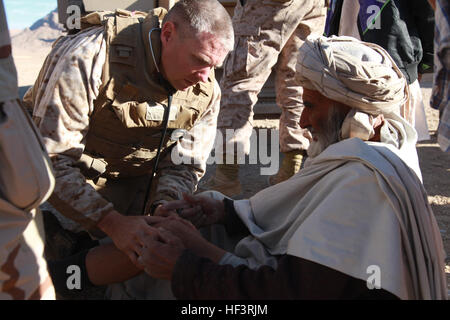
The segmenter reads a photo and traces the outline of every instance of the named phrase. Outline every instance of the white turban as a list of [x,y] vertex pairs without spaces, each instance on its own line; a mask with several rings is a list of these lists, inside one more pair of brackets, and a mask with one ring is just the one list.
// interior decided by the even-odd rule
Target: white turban
[[409,96],[407,81],[388,53],[381,47],[372,43],[363,42],[351,37],[344,36],[327,38],[322,36],[309,36],[301,48],[296,68],[296,78],[303,87],[320,92],[325,97],[342,103],[352,108],[348,113],[342,124],[340,131],[340,140],[357,137],[365,141],[370,140],[375,134],[374,128],[378,120],[383,123],[380,129],[380,142],[392,145],[397,148],[404,159],[415,159],[406,162],[415,164],[410,167],[421,177],[415,146],[417,139],[417,134],[414,128],[404,119],[400,115],[400,108],[407,100]]
[[409,93],[407,83],[405,78],[388,53],[381,47],[375,44],[360,41],[354,38],[341,36],[328,38],[321,36],[309,36],[301,48],[297,64],[297,79],[303,87],[318,91],[324,96],[369,114],[376,115],[383,113],[398,113],[401,105],[405,104]]

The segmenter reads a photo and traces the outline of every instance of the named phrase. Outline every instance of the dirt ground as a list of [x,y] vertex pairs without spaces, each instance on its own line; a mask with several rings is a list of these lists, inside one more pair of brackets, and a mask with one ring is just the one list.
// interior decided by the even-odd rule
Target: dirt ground
[[[421,142],[417,144],[417,149],[423,176],[423,181],[428,194],[428,198],[437,220],[447,254],[446,267],[448,282],[450,285],[450,173],[450,153],[443,153],[436,142],[436,131],[438,124],[438,112],[429,107],[429,98],[431,93],[432,79],[431,75],[426,75],[421,82],[429,131],[431,136],[430,140]],[[36,52],[13,47],[13,53],[18,73],[20,90],[22,95],[28,86],[32,85],[47,54],[47,50],[40,50]],[[267,176],[260,175],[260,169],[261,165],[253,164],[245,164],[240,172],[240,178],[243,188],[243,192],[242,197],[248,197],[267,186]],[[255,128],[278,128],[278,121],[275,119],[259,119],[255,121]],[[210,165],[207,169],[206,178],[214,172],[214,165]]]

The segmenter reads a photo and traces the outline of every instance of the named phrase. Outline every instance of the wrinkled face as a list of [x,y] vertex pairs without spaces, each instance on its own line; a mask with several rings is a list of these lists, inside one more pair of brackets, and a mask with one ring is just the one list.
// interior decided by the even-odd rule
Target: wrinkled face
[[161,71],[166,80],[170,82],[175,89],[180,90],[185,90],[189,87],[199,82],[207,82],[209,74],[212,68],[221,65],[228,52],[217,40],[214,35],[205,32],[198,35],[186,38],[181,36],[173,23],[169,21],[164,24],[161,34],[162,47],[161,64]]
[[300,127],[308,129],[311,133],[312,137],[310,142],[310,146],[307,151],[309,157],[315,157],[330,145],[338,141],[339,139],[339,134],[342,123],[346,115],[349,111],[350,107],[329,99],[321,94],[317,91],[304,88],[303,97],[303,102],[305,107],[302,113],[300,121]]

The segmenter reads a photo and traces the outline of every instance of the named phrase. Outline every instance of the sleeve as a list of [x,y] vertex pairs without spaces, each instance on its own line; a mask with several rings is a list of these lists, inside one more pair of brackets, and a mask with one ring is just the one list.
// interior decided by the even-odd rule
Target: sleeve
[[382,289],[369,290],[364,281],[356,279],[337,271],[304,259],[289,255],[284,255],[279,258],[277,270],[275,270],[268,266],[263,266],[256,270],[252,270],[245,266],[233,267],[229,265],[217,265],[208,259],[198,257],[189,250],[185,250],[178,260],[173,271],[172,290],[177,299],[231,299],[235,300],[246,299],[258,299],[262,300],[269,299],[397,299],[397,297]]
[[155,196],[152,198],[153,204],[158,204],[167,201],[181,199],[183,193],[192,194],[196,189],[199,181],[206,171],[206,164],[214,143],[217,126],[217,121],[220,105],[220,87],[215,80],[214,88],[214,92],[209,106],[192,128],[186,132],[167,156],[160,162],[157,178],[158,184],[156,188]]
[[78,34],[61,38],[55,43],[41,70],[38,78],[28,97],[33,107],[33,118],[39,129],[52,162],[56,179],[54,192],[49,201],[55,209],[67,217],[79,223],[86,229],[92,229],[103,216],[113,208],[112,204],[108,202],[90,186],[76,165],[85,148],[85,137],[89,128],[89,117],[93,111],[94,100],[98,94],[101,83],[101,74],[106,58],[106,50],[102,27],[97,27]]

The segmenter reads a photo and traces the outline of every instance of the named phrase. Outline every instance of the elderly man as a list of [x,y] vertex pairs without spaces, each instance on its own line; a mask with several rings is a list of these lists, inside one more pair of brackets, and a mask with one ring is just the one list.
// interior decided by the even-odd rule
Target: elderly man
[[[46,224],[53,231],[48,243],[53,245],[50,258],[60,258],[92,245],[86,232],[97,239],[108,235],[117,247],[132,261],[136,263],[136,251],[141,245],[144,234],[154,234],[158,232],[147,224],[143,212],[153,212],[165,201],[179,199],[182,192],[193,193],[199,180],[205,172],[206,162],[214,141],[220,97],[220,89],[214,77],[213,68],[221,64],[233,46],[233,30],[230,17],[223,6],[216,0],[180,0],[168,12],[159,7],[148,14],[124,11],[92,13],[83,18],[82,25],[91,26],[76,34],[60,38],[54,45],[33,88],[24,99],[33,106],[33,117],[41,133],[55,169],[56,187],[49,202],[52,206]],[[193,163],[174,163],[170,156],[175,153],[184,158],[194,159]],[[87,252],[82,251],[80,262]]]
[[[267,299],[297,298],[318,299],[369,299],[373,298],[426,299],[445,299],[447,294],[444,270],[444,253],[439,231],[422,184],[415,150],[416,132],[397,112],[408,97],[407,81],[384,48],[347,37],[309,37],[301,48],[297,68],[297,78],[305,89],[303,97],[305,106],[299,125],[311,129],[312,137],[308,160],[304,169],[287,181],[263,190],[248,200],[233,201],[217,194],[190,196],[164,205],[159,213],[167,212],[168,217],[150,217],[150,222],[161,230],[160,240],[149,239],[140,251],[138,260],[152,276],[172,280],[172,289],[175,296],[182,299]],[[223,223],[227,231],[244,235],[230,247],[235,251],[228,252],[208,242],[188,224],[174,214],[173,209],[199,227]]]

